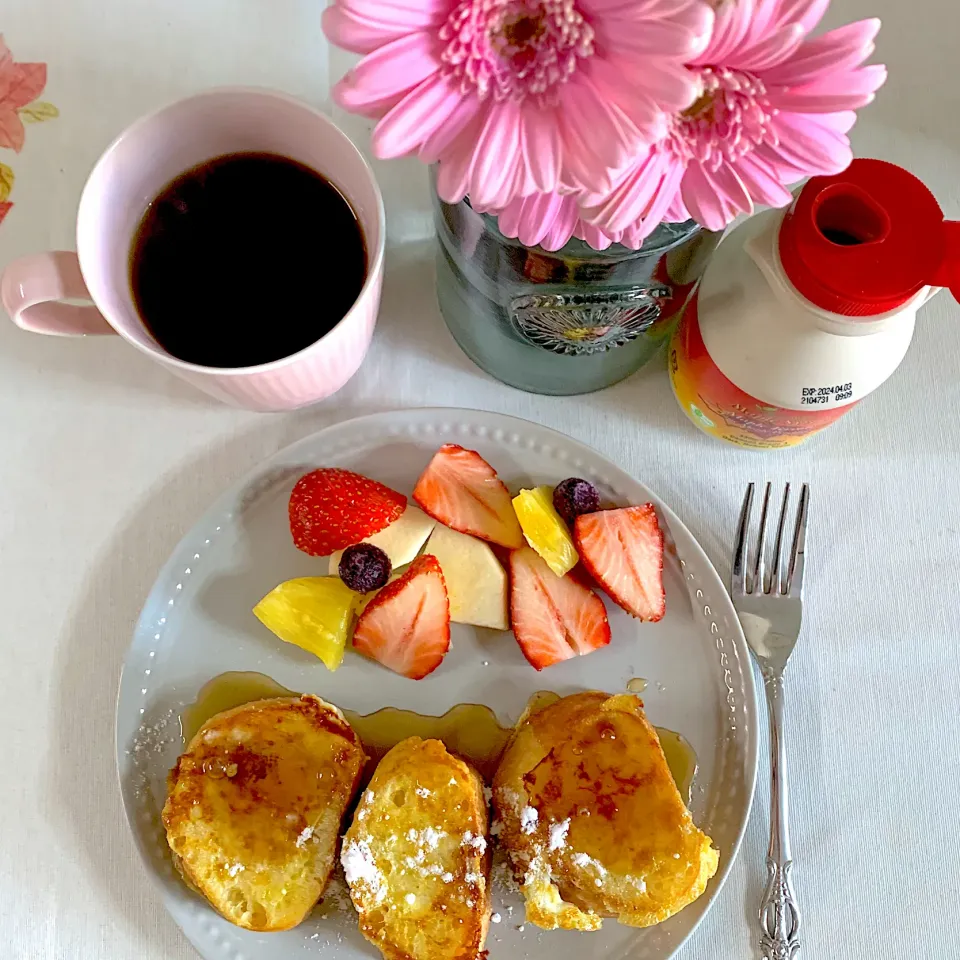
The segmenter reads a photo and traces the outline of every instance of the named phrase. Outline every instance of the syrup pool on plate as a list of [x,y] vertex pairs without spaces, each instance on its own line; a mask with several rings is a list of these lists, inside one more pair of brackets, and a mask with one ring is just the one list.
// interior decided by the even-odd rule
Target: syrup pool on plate
[[[457,704],[441,716],[430,716],[388,706],[370,714],[362,715],[346,709],[342,712],[360,738],[371,760],[368,770],[370,774],[377,763],[395,744],[411,736],[441,740],[450,750],[471,762],[487,782],[491,781],[512,730],[501,725],[493,711],[483,704]],[[263,674],[255,672],[227,672],[211,679],[199,690],[196,701],[184,707],[180,715],[181,736],[186,746],[207,720],[219,713],[258,699],[301,695],[285,687]],[[667,763],[682,796],[688,803],[697,765],[696,754],[687,740],[677,732],[657,727],[657,732]],[[561,697],[547,690],[532,694],[524,712],[528,715],[543,709]],[[631,680],[626,689],[635,692],[636,682]]]

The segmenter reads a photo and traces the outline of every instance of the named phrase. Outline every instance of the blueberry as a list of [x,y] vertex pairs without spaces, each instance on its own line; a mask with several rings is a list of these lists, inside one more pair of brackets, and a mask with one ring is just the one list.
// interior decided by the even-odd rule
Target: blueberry
[[388,582],[392,568],[389,558],[383,550],[373,544],[361,543],[345,549],[339,562],[339,575],[346,586],[362,594],[379,589]]
[[588,481],[578,478],[569,478],[556,485],[552,499],[558,514],[572,527],[576,518],[581,515],[595,512],[600,509],[600,497],[596,488]]

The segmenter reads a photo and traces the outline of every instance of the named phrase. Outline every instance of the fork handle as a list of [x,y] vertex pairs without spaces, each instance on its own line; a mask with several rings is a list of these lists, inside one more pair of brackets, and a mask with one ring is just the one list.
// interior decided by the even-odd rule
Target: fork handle
[[790,844],[788,818],[788,790],[785,741],[783,733],[784,719],[784,686],[782,674],[764,678],[770,727],[771,791],[771,835],[766,861],[768,880],[759,911],[761,930],[760,944],[764,960],[792,960],[800,954],[799,932],[801,917],[791,880],[793,862]]

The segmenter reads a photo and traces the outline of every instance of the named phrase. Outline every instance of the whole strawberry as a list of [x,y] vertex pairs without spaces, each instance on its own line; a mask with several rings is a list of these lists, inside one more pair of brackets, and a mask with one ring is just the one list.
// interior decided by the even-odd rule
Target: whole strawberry
[[406,508],[407,498],[386,486],[356,473],[338,468],[321,468],[301,477],[294,487],[289,500],[289,523],[295,546],[302,551],[313,556],[326,556],[356,543],[382,530],[399,517]]

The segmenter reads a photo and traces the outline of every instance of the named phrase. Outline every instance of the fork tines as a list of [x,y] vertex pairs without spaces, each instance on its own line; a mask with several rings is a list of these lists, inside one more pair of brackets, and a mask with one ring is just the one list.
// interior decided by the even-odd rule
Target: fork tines
[[755,488],[755,483],[749,483],[744,499],[739,520],[731,581],[733,591],[748,595],[758,593],[798,597],[802,596],[809,492],[808,484],[802,484],[788,564],[785,573],[781,573],[781,557],[791,489],[789,482],[785,486],[773,547],[769,559],[771,566],[767,571],[766,532],[772,485],[766,482],[760,514],[759,528],[751,566],[747,540],[750,525]]

